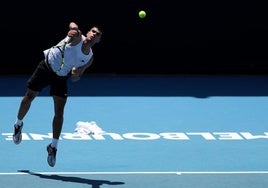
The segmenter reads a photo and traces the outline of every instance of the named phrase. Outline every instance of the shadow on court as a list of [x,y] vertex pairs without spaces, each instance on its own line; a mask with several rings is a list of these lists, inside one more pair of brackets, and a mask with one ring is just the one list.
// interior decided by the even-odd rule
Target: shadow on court
[[[137,174],[117,174],[117,176],[109,176],[109,174],[75,174],[80,177],[76,177],[74,173],[72,176],[60,174],[43,174],[39,173],[31,172],[27,170],[18,171],[35,177],[39,177],[41,179],[36,179],[28,177],[24,177],[24,184],[27,180],[33,185],[37,184],[39,188],[52,186],[56,188],[63,187],[65,188],[70,187],[86,187],[91,186],[91,188],[96,188],[109,187],[114,186],[131,188],[146,187],[163,188],[167,187],[172,188],[237,188],[265,188],[268,180],[266,172],[235,172],[231,173],[225,172],[220,172],[216,173],[210,172],[205,172],[201,173],[195,172],[188,172],[176,174],[171,172],[166,174],[162,173],[156,174],[157,173]],[[103,176],[110,179],[117,178],[125,181],[115,181],[103,180]],[[84,177],[86,176],[90,176],[95,176],[95,179],[90,179]],[[67,183],[69,184],[60,183],[58,181]],[[18,187],[25,187],[25,185]],[[57,180],[55,181],[49,181],[51,180]]]
[[123,182],[114,182],[106,180],[96,180],[83,178],[79,177],[69,176],[56,175],[54,174],[50,175],[37,173],[28,171],[29,170],[22,170],[18,172],[23,172],[31,175],[36,176],[40,178],[47,179],[56,180],[65,182],[78,183],[83,184],[87,184],[92,186],[92,188],[101,188],[101,185],[119,185],[126,184]]

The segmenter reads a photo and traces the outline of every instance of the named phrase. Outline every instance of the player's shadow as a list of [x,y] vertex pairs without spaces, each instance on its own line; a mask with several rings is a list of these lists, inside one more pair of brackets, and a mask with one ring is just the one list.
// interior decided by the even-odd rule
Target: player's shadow
[[108,185],[119,185],[126,184],[123,182],[114,182],[106,180],[96,180],[83,178],[70,176],[54,175],[53,174],[51,175],[42,174],[28,171],[29,170],[24,170],[19,172],[24,172],[29,174],[32,175],[37,176],[41,178],[56,180],[57,180],[65,182],[69,182],[78,183],[87,184],[92,186],[92,188],[100,188],[100,186],[105,184]]

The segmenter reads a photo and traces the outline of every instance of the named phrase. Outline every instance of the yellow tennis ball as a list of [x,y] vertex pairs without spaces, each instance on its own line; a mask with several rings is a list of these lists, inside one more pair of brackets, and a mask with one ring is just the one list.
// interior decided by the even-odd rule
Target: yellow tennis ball
[[139,17],[141,18],[145,18],[146,16],[146,12],[144,10],[140,10],[142,11],[139,11]]

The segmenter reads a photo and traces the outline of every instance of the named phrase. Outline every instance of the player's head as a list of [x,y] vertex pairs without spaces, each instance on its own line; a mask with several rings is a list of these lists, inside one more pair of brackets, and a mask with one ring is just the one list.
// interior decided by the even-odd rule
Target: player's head
[[102,37],[103,31],[102,33],[102,29],[98,26],[95,26],[91,27],[91,29],[87,32],[86,36],[87,40],[92,42],[93,44],[98,43],[99,43]]

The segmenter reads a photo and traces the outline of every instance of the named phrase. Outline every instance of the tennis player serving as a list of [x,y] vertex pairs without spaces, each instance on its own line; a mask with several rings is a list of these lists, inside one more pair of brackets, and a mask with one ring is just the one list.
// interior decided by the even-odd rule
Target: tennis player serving
[[40,62],[33,73],[27,81],[27,90],[20,103],[15,124],[14,127],[13,140],[15,144],[20,144],[22,140],[23,119],[29,110],[32,102],[38,94],[41,91],[46,87],[50,87],[50,95],[52,96],[54,103],[54,115],[52,123],[52,129],[53,137],[51,141],[47,146],[46,149],[48,153],[47,160],[48,164],[52,167],[56,164],[56,156],[58,145],[58,143],[62,129],[64,118],[64,110],[68,94],[67,82],[68,78],[75,82],[81,78],[84,72],[93,62],[93,53],[92,48],[95,44],[100,42],[102,35],[102,29],[98,26],[93,26],[84,36],[75,22],[71,22],[69,25],[69,30],[66,37],[60,41],[57,45],[43,51],[44,55],[44,59],[40,61]]

